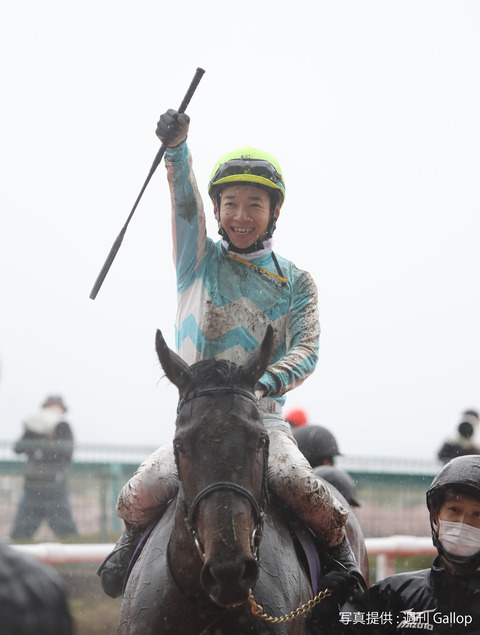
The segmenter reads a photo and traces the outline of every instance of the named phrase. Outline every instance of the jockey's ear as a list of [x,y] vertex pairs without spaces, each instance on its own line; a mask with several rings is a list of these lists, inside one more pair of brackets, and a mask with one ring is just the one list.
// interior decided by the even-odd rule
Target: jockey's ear
[[250,354],[245,363],[240,370],[240,378],[244,381],[245,385],[253,391],[259,379],[265,372],[268,366],[273,349],[273,327],[269,324],[261,345]]
[[168,379],[178,388],[180,396],[184,395],[190,386],[193,379],[193,375],[188,364],[183,360],[173,351],[169,349],[160,330],[156,331],[156,350],[161,365]]

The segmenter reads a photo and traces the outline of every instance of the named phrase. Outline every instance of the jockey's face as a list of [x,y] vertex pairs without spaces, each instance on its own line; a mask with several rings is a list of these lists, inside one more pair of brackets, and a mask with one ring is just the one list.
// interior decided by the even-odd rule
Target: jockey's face
[[[220,210],[215,210],[215,214],[220,214],[220,221],[232,244],[236,247],[244,249],[249,247],[265,234],[268,226],[271,212],[269,193],[262,188],[248,184],[235,184],[223,188],[220,199]],[[280,214],[278,205],[275,211],[276,218]]]

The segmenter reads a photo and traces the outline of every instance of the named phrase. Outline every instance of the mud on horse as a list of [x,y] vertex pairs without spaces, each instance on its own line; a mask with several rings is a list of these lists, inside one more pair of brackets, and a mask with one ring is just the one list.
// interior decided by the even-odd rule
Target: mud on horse
[[126,586],[120,614],[118,633],[122,635],[142,634],[235,635],[270,633],[300,635],[308,632],[305,614],[294,620],[273,622],[254,615],[248,600],[252,592],[265,613],[274,616],[286,615],[312,598],[312,586],[305,561],[280,508],[268,502],[266,479],[268,455],[268,438],[254,393],[255,385],[268,365],[273,344],[273,331],[269,326],[264,340],[241,367],[226,361],[207,360],[189,366],[167,346],[161,333],[157,331],[156,345],[158,357],[168,379],[177,386],[179,393],[174,447],[180,482],[178,497],[169,506],[150,535],[133,568]]

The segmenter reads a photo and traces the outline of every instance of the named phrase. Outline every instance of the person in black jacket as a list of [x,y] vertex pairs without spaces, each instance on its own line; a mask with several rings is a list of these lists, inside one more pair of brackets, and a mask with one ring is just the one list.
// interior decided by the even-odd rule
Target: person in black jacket
[[74,629],[73,622],[68,602],[68,592],[64,581],[54,569],[35,560],[0,541],[0,634],[5,635],[73,635]]
[[371,586],[366,593],[341,608],[339,616],[339,632],[344,635],[352,633],[411,635],[419,633],[480,635],[480,457],[475,455],[456,457],[446,464],[434,479],[427,492],[427,506],[429,510],[433,544],[439,552],[430,569],[397,574],[388,577]]
[[59,536],[77,534],[77,530],[70,507],[66,477],[67,470],[72,458],[74,443],[71,427],[65,420],[66,407],[61,397],[56,395],[48,397],[42,405],[41,411],[24,421],[24,433],[14,446],[15,453],[26,455],[24,492],[18,508],[16,518],[11,533],[12,540],[19,540],[33,537],[43,519],[47,520],[54,533]]

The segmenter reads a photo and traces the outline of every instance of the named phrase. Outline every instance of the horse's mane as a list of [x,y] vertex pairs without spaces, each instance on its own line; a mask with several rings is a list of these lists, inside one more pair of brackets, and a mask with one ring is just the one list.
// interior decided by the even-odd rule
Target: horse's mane
[[236,386],[239,382],[239,374],[240,366],[228,360],[222,360],[208,359],[193,364],[190,368],[193,374],[193,381],[189,388],[189,392],[200,387],[206,387],[206,385],[221,386]]

